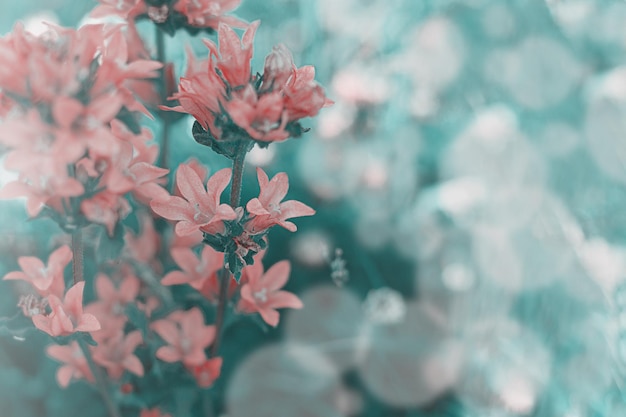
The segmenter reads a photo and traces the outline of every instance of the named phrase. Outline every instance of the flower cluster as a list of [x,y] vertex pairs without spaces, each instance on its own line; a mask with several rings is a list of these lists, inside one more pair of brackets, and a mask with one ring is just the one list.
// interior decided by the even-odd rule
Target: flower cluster
[[[175,230],[178,235],[184,236],[202,232],[205,241],[219,251],[225,253],[231,270],[239,277],[242,266],[252,263],[252,257],[266,246],[265,237],[270,228],[277,225],[291,231],[296,231],[296,225],[287,219],[312,215],[316,212],[307,205],[294,200],[282,201],[288,190],[288,176],[284,173],[279,173],[270,181],[266,173],[259,167],[257,174],[260,187],[259,196],[249,201],[246,206],[233,208],[227,204],[220,204],[221,194],[230,182],[231,172],[229,168],[220,170],[210,177],[205,188],[197,172],[188,165],[179,165],[176,175],[176,185],[182,196],[171,195],[152,200],[151,206],[155,213],[169,220],[176,222]],[[188,274],[185,282],[196,281]],[[182,282],[183,277],[177,277],[176,283]]]
[[129,60],[128,45],[121,26],[89,25],[76,30],[56,28],[37,38],[17,25],[14,31],[0,40],[0,55],[8,62],[0,71],[0,92],[12,105],[0,128],[0,143],[10,150],[4,160],[5,167],[20,174],[18,180],[8,183],[0,193],[3,198],[26,197],[28,215],[37,216],[44,207],[61,226],[69,230],[83,225],[84,219],[105,225],[110,235],[119,220],[131,211],[124,194],[131,192],[145,202],[159,195],[161,188],[155,182],[169,171],[152,165],[159,148],[147,145],[152,135],[145,129],[135,135],[118,117],[136,111],[147,112],[130,88],[133,81],[144,80],[155,76],[160,63],[143,59]]
[[[322,87],[314,80],[315,71],[313,66],[295,67],[290,51],[283,45],[277,45],[266,58],[263,75],[252,75],[251,63],[254,36],[259,25],[257,21],[249,25],[241,40],[231,28],[221,23],[218,30],[219,46],[209,40],[204,41],[210,52],[208,59],[199,61],[190,53],[187,74],[181,78],[178,92],[171,97],[181,104],[171,109],[193,115],[210,140],[218,143],[213,146],[216,151],[227,155],[232,152],[219,142],[235,142],[248,139],[265,143],[285,140],[291,136],[300,136],[304,131],[298,121],[303,118],[315,116],[321,108],[332,103],[326,97]],[[200,130],[195,140],[202,141],[199,137]]]
[[242,0],[127,0],[99,0],[100,4],[91,13],[91,17],[118,16],[130,21],[147,17],[172,36],[178,28],[183,28],[193,33],[201,29],[210,31],[216,29],[221,22],[234,27],[241,27],[246,23],[234,17],[225,15],[238,7]]

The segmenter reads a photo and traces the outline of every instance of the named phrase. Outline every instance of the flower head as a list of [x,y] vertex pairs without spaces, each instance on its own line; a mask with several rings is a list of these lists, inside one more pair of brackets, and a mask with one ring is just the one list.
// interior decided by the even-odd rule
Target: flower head
[[215,326],[212,325],[208,326],[204,325],[204,318],[199,308],[195,307],[188,311],[177,311],[171,314],[165,319],[158,320],[151,324],[151,328],[162,338],[169,344],[161,347],[156,351],[156,356],[163,361],[168,362],[182,362],[186,367],[191,368],[203,364],[206,360],[205,349],[212,344],[215,337]]
[[138,376],[143,376],[144,370],[142,363],[133,353],[137,346],[142,343],[142,337],[140,332],[136,330],[125,335],[121,328],[115,335],[99,343],[93,350],[93,358],[96,363],[104,367],[107,371],[110,378],[115,379],[119,379],[126,370]]
[[65,286],[63,273],[65,268],[72,259],[72,252],[68,245],[63,245],[50,254],[46,266],[38,257],[18,257],[18,263],[23,271],[8,272],[3,279],[6,280],[23,280],[29,282],[37,291],[40,295],[45,297],[52,294],[58,297],[63,297],[65,290]]
[[282,200],[286,195],[289,187],[288,178],[285,173],[280,173],[274,176],[270,182],[267,175],[261,168],[257,168],[257,174],[260,187],[259,197],[251,200],[247,203],[246,207],[252,218],[245,224],[245,229],[252,234],[261,233],[274,225],[278,225],[292,232],[298,230],[295,224],[286,220],[297,217],[308,216],[315,214],[315,210],[300,202],[293,200],[282,202]]
[[176,174],[176,184],[183,197],[169,196],[163,199],[153,200],[150,205],[155,213],[169,220],[176,221],[175,233],[181,236],[190,235],[199,230],[211,234],[218,234],[224,231],[224,220],[234,220],[237,216],[233,208],[226,204],[220,204],[220,196],[230,182],[231,172],[229,168],[222,169],[209,178],[205,189],[197,173],[190,167],[186,165],[180,165]]
[[222,268],[224,257],[222,253],[217,252],[208,245],[204,245],[199,259],[190,248],[182,247],[175,247],[171,249],[171,253],[172,257],[176,263],[184,271],[173,271],[167,274],[161,282],[164,285],[188,284],[197,290],[201,290],[207,281],[211,279],[217,280],[216,276],[218,271]]
[[73,379],[86,379],[87,381],[94,382],[94,378],[78,342],[74,341],[67,345],[52,345],[48,347],[46,351],[48,356],[64,364],[57,370],[56,377],[59,386],[66,388]]
[[289,292],[280,290],[287,282],[291,269],[289,261],[284,260],[275,264],[264,273],[263,270],[263,265],[259,262],[244,268],[245,273],[247,277],[247,283],[242,286],[241,291],[241,298],[237,308],[244,313],[251,313],[258,312],[266,323],[275,327],[279,321],[279,317],[278,308],[288,308],[299,309],[303,307],[301,300],[295,295]]
[[232,28],[220,23],[218,30],[218,43],[205,39],[205,43],[209,50],[209,58],[199,62],[190,54],[189,64],[186,76],[181,78],[178,91],[169,99],[178,100],[180,105],[169,109],[193,115],[201,127],[219,141],[226,141],[250,139],[262,142],[282,141],[293,135],[298,136],[306,130],[299,125],[299,119],[316,115],[322,107],[332,104],[326,97],[322,88],[314,79],[315,72],[312,66],[298,68],[294,65],[292,55],[284,45],[277,45],[266,58],[263,76],[253,75],[251,64],[253,53],[253,41],[259,22],[255,21],[249,25],[240,39]]
[[32,317],[33,323],[38,329],[47,333],[52,336],[66,336],[78,331],[89,332],[98,331],[101,327],[99,322],[93,314],[83,313],[83,292],[85,281],[76,284],[68,290],[63,301],[53,294],[48,297],[48,302],[51,309],[51,313],[47,315],[36,315]]

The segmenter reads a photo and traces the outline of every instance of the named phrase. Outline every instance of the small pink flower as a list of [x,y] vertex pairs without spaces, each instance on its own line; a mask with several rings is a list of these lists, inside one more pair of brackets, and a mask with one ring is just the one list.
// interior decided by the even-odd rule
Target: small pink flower
[[220,196],[230,181],[232,171],[228,168],[222,169],[209,178],[205,189],[197,173],[187,165],[180,165],[176,174],[176,184],[183,197],[171,196],[165,199],[153,200],[150,205],[155,213],[169,220],[177,221],[175,231],[179,236],[190,235],[199,230],[211,234],[223,233],[224,229],[223,220],[234,220],[237,216],[235,212],[228,204],[220,204]]
[[249,25],[240,40],[235,31],[225,24],[219,24],[218,31],[219,49],[212,41],[204,39],[204,42],[210,50],[212,55],[216,58],[216,66],[224,79],[232,88],[243,86],[249,83],[251,78],[251,61],[253,54],[253,40],[260,21],[257,20]]
[[169,344],[161,347],[156,351],[156,356],[163,361],[168,362],[182,362],[186,367],[190,368],[201,365],[206,360],[205,349],[213,343],[216,331],[215,326],[211,325],[208,326],[204,325],[204,318],[200,309],[195,307],[188,311],[177,311],[171,314],[167,318],[153,322],[151,328],[162,338]]
[[119,330],[115,335],[99,343],[93,350],[93,358],[96,363],[106,368],[109,377],[116,380],[120,378],[126,370],[138,376],[143,376],[144,370],[142,363],[133,353],[137,346],[142,343],[142,337],[140,332],[136,330],[124,335],[123,331]]
[[245,27],[245,22],[231,16],[224,16],[224,14],[233,10],[239,6],[242,0],[178,0],[174,5],[174,9],[186,16],[190,26],[210,28],[216,29],[220,23],[224,23],[230,26],[240,28]]
[[285,107],[290,121],[294,121],[306,117],[312,117],[318,114],[321,108],[331,106],[334,102],[326,97],[323,88],[314,80],[315,76],[315,70],[313,66],[304,66],[293,71],[284,89],[285,97]]
[[63,245],[49,255],[47,266],[37,257],[18,257],[18,263],[23,271],[8,272],[3,279],[6,280],[23,280],[29,282],[38,292],[41,296],[45,297],[51,294],[61,298],[65,293],[64,270],[72,259],[72,252],[68,245]]
[[215,381],[219,378],[223,361],[221,357],[215,357],[210,359],[209,359],[199,365],[192,367],[191,371],[199,386],[203,388],[208,388],[212,386]]
[[36,315],[32,317],[33,323],[38,329],[47,333],[52,336],[66,336],[74,333],[78,331],[89,332],[98,331],[101,327],[96,317],[91,314],[83,313],[83,292],[85,281],[76,284],[68,290],[63,301],[54,295],[50,295],[48,298],[49,305],[52,311],[47,315]]
[[118,194],[102,191],[92,198],[82,201],[80,207],[81,211],[87,219],[93,222],[105,225],[109,236],[113,236],[115,227],[119,220],[123,219],[132,211],[128,200]]
[[305,216],[310,216],[315,214],[315,210],[300,202],[292,200],[281,202],[286,195],[289,187],[288,178],[285,173],[279,173],[273,177],[270,182],[267,175],[261,168],[257,168],[257,174],[260,187],[260,192],[259,197],[251,200],[247,203],[246,207],[248,211],[253,217],[245,225],[246,230],[252,234],[261,233],[274,225],[278,225],[292,232],[296,231],[297,227],[294,223],[287,221],[287,219]]
[[291,269],[289,261],[284,260],[275,264],[263,274],[263,265],[259,262],[244,268],[248,281],[241,289],[241,298],[237,308],[244,313],[251,313],[258,312],[266,323],[275,327],[279,321],[279,313],[275,309],[282,308],[288,308],[299,309],[303,307],[301,300],[295,295],[289,292],[280,290],[287,282]]
[[123,327],[127,320],[125,309],[128,304],[135,301],[139,293],[140,287],[140,282],[138,278],[131,274],[125,276],[117,289],[112,280],[105,274],[101,273],[96,278],[95,284],[98,300],[88,305],[86,308],[88,312],[98,318],[102,325],[102,330],[93,334],[99,339],[104,339]]
[[76,341],[73,341],[69,344],[64,346],[60,345],[52,345],[48,347],[46,351],[48,356],[64,364],[57,370],[56,377],[58,383],[62,388],[66,388],[73,379],[84,379],[93,383],[95,380],[81,349]]
[[161,237],[155,230],[153,217],[146,213],[142,213],[139,217],[141,228],[140,233],[135,235],[129,228],[124,235],[125,249],[124,253],[131,259],[142,264],[150,265],[156,271],[160,271],[162,268],[160,261],[156,258],[161,244]]
[[180,247],[171,249],[171,253],[172,257],[176,263],[184,271],[173,271],[167,274],[161,282],[164,285],[188,284],[198,291],[202,289],[205,282],[215,276],[222,267],[223,263],[224,255],[216,251],[208,245],[204,245],[199,259],[190,248]]

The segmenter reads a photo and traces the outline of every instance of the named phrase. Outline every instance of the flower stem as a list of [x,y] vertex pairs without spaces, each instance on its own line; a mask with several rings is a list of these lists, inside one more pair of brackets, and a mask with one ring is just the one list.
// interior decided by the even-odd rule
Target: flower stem
[[[229,270],[224,266],[219,274],[220,287],[219,294],[216,317],[216,337],[211,349],[211,356],[215,357],[219,351],[224,321],[225,311],[228,300],[228,290],[231,274]],[[230,201],[230,205],[234,208],[238,207],[240,202],[243,178],[243,174],[245,159],[247,152],[247,144],[242,142],[233,161],[233,173],[231,181]]]
[[[163,105],[167,104],[167,95],[168,97],[165,63],[166,56],[164,34],[155,24],[155,32],[157,55],[156,60],[162,63],[163,67],[159,71],[160,76],[159,77],[158,84],[160,102],[159,104]],[[160,144],[161,146],[158,165],[163,168],[167,169],[168,165],[169,140],[170,126],[170,116],[160,109],[159,113],[162,121],[161,139]]]
[[73,258],[72,266],[73,280],[74,284],[84,280],[83,272],[84,268],[83,263],[83,253],[82,230],[79,226],[71,233],[71,242]]
[[109,394],[108,385],[100,370],[93,360],[87,344],[84,340],[79,339],[78,343],[96,382],[96,386],[104,402],[108,411],[109,417],[121,417],[120,413]]

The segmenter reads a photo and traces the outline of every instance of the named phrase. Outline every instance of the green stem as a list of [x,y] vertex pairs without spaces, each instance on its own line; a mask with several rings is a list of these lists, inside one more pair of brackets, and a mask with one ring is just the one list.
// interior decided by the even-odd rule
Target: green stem
[[78,283],[84,279],[83,272],[84,268],[83,261],[83,253],[82,230],[79,226],[71,233],[71,242],[73,257],[72,267],[73,279],[74,284]]
[[[163,65],[159,72],[159,87],[160,105],[166,105],[168,93],[167,89],[166,70],[165,71],[166,59],[165,44],[164,33],[155,24],[155,31],[157,54],[156,60],[162,63]],[[158,165],[163,168],[168,168],[169,139],[170,127],[170,116],[163,111],[159,110],[159,114],[162,121],[161,140],[160,142],[161,146]]]
[[[221,340],[224,323],[225,312],[228,301],[228,289],[231,278],[231,274],[224,265],[219,274],[220,285],[215,325],[216,327],[216,337],[211,349],[211,356],[217,356]],[[230,201],[230,205],[234,208],[238,207],[240,203],[241,193],[243,178],[243,173],[247,151],[247,144],[242,142],[233,161],[233,172],[231,182]]]
[[100,370],[94,361],[88,346],[84,340],[79,339],[78,343],[90,369],[95,379],[97,388],[104,402],[110,417],[121,417],[120,413],[109,394],[108,385]]
[[[78,343],[83,354],[96,381],[97,388],[107,408],[110,417],[121,417],[121,416],[109,394],[107,383],[93,360],[87,344],[84,340],[78,339]],[[83,255],[82,232],[81,228],[77,228],[71,235],[72,243],[73,263],[72,268],[74,284],[84,280],[83,271]]]

